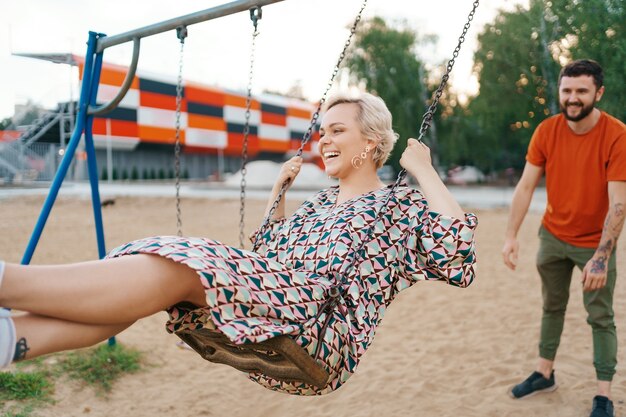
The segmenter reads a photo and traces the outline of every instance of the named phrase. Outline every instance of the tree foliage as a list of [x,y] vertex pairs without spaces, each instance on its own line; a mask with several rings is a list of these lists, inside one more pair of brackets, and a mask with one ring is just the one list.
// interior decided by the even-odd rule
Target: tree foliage
[[606,89],[606,93],[598,106],[621,120],[626,120],[626,89],[624,81],[624,72],[626,68],[626,3],[622,0],[554,0],[546,3],[546,11],[557,19],[561,29],[562,41],[555,45],[561,59],[592,59],[598,61],[604,70],[605,76],[604,84]]
[[543,119],[557,111],[556,82],[558,67],[551,55],[549,47],[556,35],[554,25],[543,17],[543,11],[538,2],[532,2],[529,10],[525,10],[520,7],[510,12],[501,12],[493,23],[487,24],[482,33],[478,37],[479,47],[474,57],[474,67],[479,79],[480,87],[479,95],[470,102],[469,109],[472,120],[481,134],[476,139],[481,146],[474,147],[474,154],[470,157],[478,166],[485,170],[496,170],[512,166],[520,167],[524,162],[518,155],[523,155],[533,131]]
[[425,86],[426,72],[423,64],[417,57],[414,51],[419,40],[416,32],[406,27],[396,28],[390,27],[381,17],[374,17],[362,23],[356,33],[353,45],[346,58],[346,64],[350,71],[352,81],[357,84],[364,84],[368,91],[381,97],[387,105],[393,116],[394,130],[401,136],[390,159],[390,163],[397,169],[399,168],[399,159],[408,137],[417,137],[419,130],[419,120],[426,107],[425,102],[427,91]]
[[[480,87],[478,94],[464,106],[459,105],[455,96],[446,88],[429,135],[437,140],[429,143],[438,156],[440,165],[472,164],[488,172],[502,170],[509,167],[523,168],[527,147],[534,130],[541,121],[558,112],[558,76],[561,67],[574,59],[589,58],[597,61],[604,67],[606,92],[598,106],[621,120],[626,120],[626,84],[623,80],[626,58],[626,7],[623,0],[529,0],[528,6],[499,12],[493,21],[483,27],[478,36],[479,45],[474,55],[474,68]],[[382,96],[394,115],[394,127],[402,139],[391,158],[395,166],[407,138],[418,136],[421,117],[438,82],[417,54],[417,48],[427,42],[408,27],[393,28],[380,18],[373,18],[363,23],[356,35],[355,46],[346,60],[355,81],[363,83],[368,90]]]
[[531,0],[528,8],[519,7],[509,12],[500,12],[493,23],[487,24],[478,38],[479,46],[474,58],[475,71],[479,77],[480,91],[468,106],[470,120],[464,121],[479,133],[474,139],[477,146],[470,146],[469,159],[484,169],[497,170],[511,166],[521,168],[528,143],[536,126],[547,117],[558,112],[557,80],[560,67],[574,59],[589,58],[597,60],[605,69],[605,83],[607,91],[599,106],[622,120],[625,115],[626,87],[623,81],[624,61],[626,57],[626,40],[624,33],[625,12],[623,0]]
[[12,119],[7,117],[1,120],[0,121],[0,131],[6,130],[12,123]]

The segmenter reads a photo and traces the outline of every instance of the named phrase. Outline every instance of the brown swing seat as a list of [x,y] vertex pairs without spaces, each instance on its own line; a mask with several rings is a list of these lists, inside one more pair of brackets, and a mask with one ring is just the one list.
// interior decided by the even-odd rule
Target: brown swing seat
[[283,382],[303,382],[321,388],[327,384],[329,377],[328,372],[309,355],[307,351],[288,336],[282,335],[257,343],[251,343],[239,345],[235,344],[219,331],[207,328],[193,330],[181,330],[175,334],[207,361],[225,364],[247,373],[260,373]]

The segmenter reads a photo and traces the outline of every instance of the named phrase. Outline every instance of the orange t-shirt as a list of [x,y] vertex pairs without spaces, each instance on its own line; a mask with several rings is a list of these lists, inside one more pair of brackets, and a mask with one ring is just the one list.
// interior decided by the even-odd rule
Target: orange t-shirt
[[594,248],[599,244],[605,219],[608,209],[608,181],[626,181],[626,125],[603,111],[597,123],[587,134],[577,135],[570,129],[564,116],[560,114],[544,120],[537,128],[530,142],[526,159],[529,163],[545,168],[547,196],[547,207],[542,222],[545,228],[559,239],[576,246]]

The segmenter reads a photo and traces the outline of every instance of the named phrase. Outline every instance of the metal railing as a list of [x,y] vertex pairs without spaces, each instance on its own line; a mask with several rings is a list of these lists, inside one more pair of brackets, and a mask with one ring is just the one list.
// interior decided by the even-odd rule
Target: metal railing
[[[50,181],[53,177],[58,164],[57,158],[59,149],[66,142],[64,137],[69,126],[73,127],[74,121],[74,111],[75,103],[59,103],[56,110],[43,113],[38,119],[24,130],[16,140],[0,142],[0,183],[21,183],[35,181]],[[58,124],[60,141],[61,145],[50,143],[37,143],[39,139]]]

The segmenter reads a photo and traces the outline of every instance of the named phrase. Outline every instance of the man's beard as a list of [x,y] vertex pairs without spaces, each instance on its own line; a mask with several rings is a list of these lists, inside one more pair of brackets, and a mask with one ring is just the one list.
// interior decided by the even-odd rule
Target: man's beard
[[577,107],[580,107],[580,113],[576,116],[569,116],[567,112],[567,107],[572,106],[571,104],[563,106],[563,104],[560,104],[560,109],[566,119],[570,121],[577,122],[583,119],[589,115],[593,111],[595,104],[595,99],[594,102],[587,106],[582,105]]

